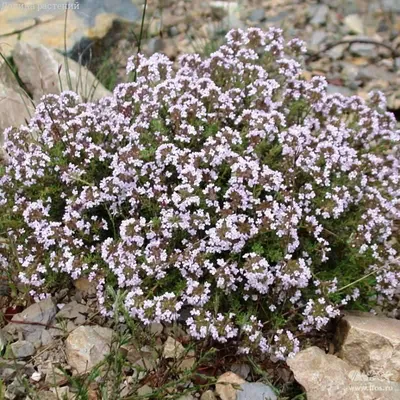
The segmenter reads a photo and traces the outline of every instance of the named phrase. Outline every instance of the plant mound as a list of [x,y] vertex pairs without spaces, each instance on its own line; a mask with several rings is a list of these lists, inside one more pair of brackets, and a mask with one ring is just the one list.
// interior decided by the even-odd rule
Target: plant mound
[[400,217],[400,134],[393,116],[385,111],[385,100],[381,93],[372,94],[369,102],[355,96],[347,98],[339,94],[327,95],[325,78],[302,79],[300,61],[305,49],[301,40],[284,41],[280,29],[229,31],[226,44],[204,60],[198,55],[183,55],[177,68],[163,55],[131,57],[127,69],[135,81],[117,86],[112,96],[95,103],[82,103],[74,92],[46,96],[27,127],[6,130],[6,150],[10,159],[1,172],[0,204],[1,232],[8,240],[1,246],[1,267],[18,275],[18,281],[28,287],[32,296],[41,299],[58,287],[66,276],[75,279],[84,276],[97,281],[98,299],[104,314],[113,314],[106,290],[108,285],[126,292],[125,305],[131,315],[146,324],[184,319],[189,333],[196,339],[211,338],[219,343],[237,339],[241,353],[265,352],[282,359],[299,350],[299,333],[322,328],[351,299],[356,306],[393,305],[399,283],[399,244],[394,238]]

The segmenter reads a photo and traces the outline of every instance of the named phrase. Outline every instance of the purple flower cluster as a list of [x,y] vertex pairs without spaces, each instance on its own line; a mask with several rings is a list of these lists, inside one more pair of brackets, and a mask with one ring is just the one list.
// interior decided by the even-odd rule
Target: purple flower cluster
[[[14,223],[6,226],[8,234],[15,246],[0,249],[0,263],[19,272],[19,279],[39,298],[46,295],[49,276],[63,272],[75,280],[84,275],[97,282],[98,298],[104,314],[113,313],[107,305],[106,286],[111,282],[127,292],[125,304],[131,315],[146,324],[156,321],[169,323],[178,319],[183,308],[189,307],[188,332],[196,339],[210,337],[222,343],[239,337],[241,353],[260,351],[282,359],[297,352],[300,346],[295,332],[321,328],[338,313],[339,302],[331,301],[342,277],[322,279],[318,272],[329,272],[332,254],[345,234],[349,251],[364,261],[363,273],[376,272],[376,287],[381,301],[391,301],[400,282],[398,243],[392,240],[400,214],[400,134],[393,116],[384,111],[385,101],[381,94],[373,94],[369,103],[359,98],[327,94],[325,78],[302,79],[300,63],[291,57],[303,54],[305,45],[298,39],[285,43],[279,28],[264,32],[255,28],[246,31],[234,30],[227,34],[227,43],[204,60],[198,55],[181,56],[177,70],[165,55],[131,57],[126,71],[135,73],[137,81],[117,86],[112,96],[95,103],[84,103],[72,92],[46,96],[27,127],[6,130],[6,150],[10,158],[0,177],[0,213],[11,213]],[[279,316],[291,315],[295,315],[284,329],[268,324]],[[358,296],[344,292],[343,302]]]

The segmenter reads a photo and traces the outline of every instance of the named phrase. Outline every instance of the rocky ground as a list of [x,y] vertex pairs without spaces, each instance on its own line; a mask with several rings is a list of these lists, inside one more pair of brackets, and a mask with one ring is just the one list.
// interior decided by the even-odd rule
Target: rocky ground
[[[234,359],[225,354],[227,362],[203,358],[203,350],[190,345],[183,325],[172,326],[152,325],[146,333],[151,339],[133,343],[120,334],[125,327],[113,320],[106,320],[98,314],[94,289],[87,281],[79,280],[73,288],[62,291],[55,297],[29,306],[23,310],[13,308],[8,296],[3,297],[4,326],[0,332],[0,378],[5,384],[0,395],[8,399],[38,398],[43,399],[72,398],[171,398],[212,400],[219,398],[223,400],[279,398],[274,387],[285,388],[297,381],[306,390],[308,399],[400,399],[400,320],[366,314],[345,316],[334,330],[334,336],[320,348],[314,346],[302,352],[287,365],[277,362],[265,362],[261,371],[247,359]],[[400,0],[349,0],[315,1],[308,0],[188,1],[149,1],[142,50],[146,53],[163,52],[174,60],[181,53],[213,51],[229,28],[281,26],[287,38],[300,37],[307,42],[309,50],[305,60],[304,78],[309,79],[315,75],[327,76],[330,91],[365,97],[370,90],[379,89],[387,95],[389,108],[400,120]],[[40,23],[32,28],[26,25],[0,27],[0,39],[18,69],[20,82],[18,86],[5,63],[0,64],[0,96],[3,101],[0,110],[0,131],[7,126],[25,123],[42,94],[56,92],[68,87],[63,58],[52,49],[64,49],[61,38],[45,44],[51,49],[37,47],[45,36],[35,29],[44,29]],[[103,82],[104,86],[77,64],[69,61],[73,87],[85,98],[99,98],[106,94],[113,85],[126,79],[124,66],[128,57],[137,50],[137,35],[132,33],[132,24],[114,16],[104,2],[103,13],[95,13],[84,39],[69,43],[70,55],[85,64]],[[18,43],[10,32],[26,28],[31,40]],[[117,367],[120,353],[129,361],[122,367]],[[99,397],[102,389],[118,397]],[[1,10],[0,23],[11,19]],[[86,389],[87,397],[82,396],[82,387]],[[80,2],[89,8],[90,2]],[[111,351],[113,357],[105,357]]]
[[[220,364],[217,357],[207,358],[200,347],[193,346],[188,339],[183,324],[167,326],[153,323],[145,332],[146,340],[137,329],[132,336],[126,335],[128,322],[122,323],[100,317],[96,307],[96,287],[83,278],[75,282],[75,287],[61,291],[56,296],[31,305],[18,314],[10,307],[4,316],[8,322],[0,331],[0,378],[5,384],[2,399],[55,399],[59,398],[76,399],[139,399],[143,398],[193,400],[197,398],[204,400],[237,400],[293,399],[283,391],[295,380],[305,388],[308,400],[349,399],[398,399],[400,395],[400,321],[367,313],[347,313],[337,326],[333,337],[326,350],[314,346],[302,351],[286,364],[274,360],[268,364],[260,365],[245,357],[234,360],[232,356]],[[276,391],[276,383],[284,395],[280,396]],[[221,350],[218,357],[230,357]],[[118,359],[124,361],[118,369]],[[99,394],[108,393],[108,397]]]
[[[328,1],[290,0],[216,1],[165,1],[149,2],[148,16],[142,50],[148,54],[163,52],[174,60],[181,53],[212,51],[221,41],[225,32],[230,28],[261,27],[278,26],[283,29],[287,38],[299,37],[306,41],[308,48],[304,76],[308,79],[315,75],[324,75],[328,79],[330,92],[338,92],[348,95],[357,94],[365,98],[370,90],[381,90],[387,95],[389,108],[399,114],[400,107],[400,2],[396,0],[342,0]],[[132,27],[121,22],[115,24],[105,37],[98,41],[92,42],[93,53],[92,68],[97,71],[105,48],[109,50],[109,55],[117,69],[118,81],[125,80],[124,66],[127,58],[132,54],[136,38],[128,32]],[[78,47],[75,47],[75,57],[79,52]]]

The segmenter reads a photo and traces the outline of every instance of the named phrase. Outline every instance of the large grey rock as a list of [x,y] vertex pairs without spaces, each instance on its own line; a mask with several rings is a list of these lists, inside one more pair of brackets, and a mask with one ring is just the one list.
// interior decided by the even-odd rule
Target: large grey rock
[[28,337],[30,335],[37,335],[40,337],[42,332],[53,320],[57,312],[56,307],[51,298],[33,304],[20,313],[13,316],[11,322],[3,330],[14,335],[19,332],[23,333],[24,337]]
[[400,321],[394,319],[383,317],[378,317],[368,313],[347,313],[338,326],[337,337],[339,343],[341,347],[340,352],[340,357],[344,360],[359,368],[368,375],[393,381],[400,382]]
[[103,87],[91,72],[71,59],[67,59],[62,55],[41,45],[33,45],[22,42],[18,42],[14,49],[13,56],[20,78],[32,95],[35,102],[39,102],[42,96],[48,94],[58,94],[63,90],[72,90],[76,92],[81,96],[83,100],[96,100],[109,95],[111,93]]
[[0,158],[6,158],[2,149],[4,145],[4,130],[9,127],[18,127],[28,121],[33,114],[34,110],[31,99],[29,97],[20,87],[8,80],[8,76],[3,74],[5,66],[3,65],[0,69]]
[[382,381],[371,378],[361,372],[355,367],[343,360],[333,355],[327,354],[318,347],[311,347],[300,352],[293,358],[288,360],[287,363],[294,374],[295,379],[303,386],[306,391],[308,400],[374,400],[379,399],[394,400],[399,398],[400,389],[400,385],[394,382]]
[[236,400],[249,400],[247,399],[256,400],[274,400],[278,399],[271,387],[263,383],[259,382],[246,382],[240,385],[241,389],[237,393]]
[[106,355],[110,352],[110,349],[113,333],[111,329],[98,326],[80,326],[69,334],[66,340],[66,353],[68,364],[72,367],[79,373],[89,372],[94,366],[103,360]]

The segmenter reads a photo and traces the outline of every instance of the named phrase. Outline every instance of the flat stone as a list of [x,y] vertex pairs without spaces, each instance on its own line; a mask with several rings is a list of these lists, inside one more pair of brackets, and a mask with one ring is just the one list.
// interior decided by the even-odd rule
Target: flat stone
[[42,374],[39,372],[34,372],[31,376],[30,378],[35,382],[39,382],[42,378]]
[[74,281],[74,284],[75,288],[79,290],[84,296],[88,295],[88,296],[97,294],[96,293],[96,287],[97,283],[95,280],[89,281],[90,280],[84,277],[81,277]]
[[340,322],[337,333],[337,338],[340,345],[340,357],[344,360],[372,376],[385,379],[396,382],[400,382],[400,321],[390,318],[375,316],[369,313],[352,313],[348,312]]
[[252,10],[248,18],[251,22],[258,22],[262,21],[265,17],[265,9],[261,8],[257,8],[257,9]]
[[12,400],[22,399],[26,399],[26,388],[23,383],[20,379],[16,379],[9,385],[8,385],[4,395],[5,399]]
[[372,80],[384,80],[390,82],[388,83],[393,82],[396,78],[395,74],[394,74],[390,72],[385,68],[374,65],[369,65],[365,67],[360,69],[357,75],[357,79],[364,80],[362,81],[368,82]]
[[[56,307],[52,299],[48,298],[40,302],[33,304],[27,308],[22,312],[18,314],[14,315],[10,323],[3,329],[7,332],[12,333],[21,332],[25,335],[31,334],[35,332],[43,330],[51,323],[55,316],[57,311]],[[30,322],[42,324],[43,325],[33,325],[28,323]],[[23,322],[21,323],[13,323],[13,321]]]
[[245,400],[249,399],[254,400],[277,400],[277,396],[270,386],[260,382],[256,382],[250,383],[251,382],[246,382],[240,385],[241,390],[237,392],[236,400]]
[[218,378],[216,385],[216,389],[215,391],[218,396],[223,400],[236,400],[237,393],[239,388],[241,384],[245,383],[245,380],[232,372],[226,372]]
[[213,391],[211,390],[207,390],[201,395],[200,400],[217,400],[217,398]]
[[181,396],[176,400],[195,400],[195,397],[190,394],[186,394],[186,395]]
[[231,371],[238,375],[244,379],[246,379],[250,373],[250,366],[247,364],[241,363],[243,364],[233,364],[231,367]]
[[166,341],[164,345],[163,352],[163,356],[167,359],[176,359],[180,358],[184,354],[185,350],[182,344],[171,337],[169,336]]
[[349,30],[351,32],[357,34],[364,34],[364,27],[363,22],[361,18],[358,14],[349,14],[351,15],[347,15],[344,19],[344,23],[345,25]]
[[145,385],[141,387],[137,390],[137,395],[142,396],[148,395],[152,393],[153,391],[154,390],[150,387],[151,386]]
[[67,379],[63,371],[58,368],[55,367],[51,369],[46,373],[45,382],[51,386],[58,386],[63,382],[67,380]]
[[9,361],[5,361],[3,360],[0,364],[0,377],[4,382],[8,382],[14,379],[18,371],[19,374],[24,374],[30,377],[35,371],[31,364],[26,364],[26,362],[13,360]]
[[326,24],[328,14],[329,12],[329,8],[328,6],[324,4],[319,4],[321,5],[318,5],[314,8],[311,21],[310,20],[311,25],[317,26]]
[[150,326],[150,332],[157,337],[161,335],[163,331],[164,327],[161,323],[152,323]]
[[310,48],[314,49],[314,50],[318,49],[323,42],[324,42],[327,37],[327,33],[325,31],[321,30],[314,30],[311,36],[310,43]]
[[339,93],[346,96],[350,96],[353,95],[353,92],[349,89],[347,87],[334,85],[329,84],[327,87],[327,94],[332,94]]
[[73,301],[63,306],[60,311],[56,314],[56,318],[74,319],[78,317],[82,314],[88,314],[88,308],[86,305],[80,304],[75,301]]
[[2,354],[6,347],[9,341],[9,335],[5,332],[2,330],[0,330],[0,354]]
[[12,352],[15,357],[19,359],[24,358],[31,356],[35,353],[35,349],[34,345],[30,342],[24,340],[20,340],[16,342],[15,342],[10,345]]
[[314,346],[300,352],[293,358],[287,360],[287,364],[291,369],[297,382],[304,387],[308,400],[371,400],[378,399],[393,400],[398,399],[399,384],[393,382],[373,380],[345,361],[333,355],[327,354],[319,348]]
[[192,369],[195,364],[196,361],[195,356],[195,352],[192,350],[190,350],[187,354],[185,358],[179,363],[178,370],[183,371]]
[[[48,94],[58,94],[63,90],[70,90],[69,81],[71,84],[71,89],[79,94],[83,100],[96,100],[111,94],[98,81],[91,72],[71,59],[66,59],[60,54],[41,45],[31,45],[20,41],[15,47],[13,54],[14,61],[18,69],[19,76],[29,91],[32,95],[35,102],[39,102],[42,96]],[[68,78],[69,73],[70,81]]]
[[11,127],[19,127],[29,120],[34,111],[31,100],[27,94],[20,88],[16,86],[12,87],[7,87],[0,82],[0,153],[0,158],[8,159],[4,151],[3,154],[4,138],[4,129]]
[[[363,57],[373,58],[377,56],[378,52],[377,46],[373,44],[356,42],[351,45],[350,50],[353,54]],[[367,39],[369,38],[363,37],[358,38],[361,39]]]
[[103,360],[105,356],[109,353],[110,349],[113,332],[111,329],[98,326],[80,326],[70,333],[66,340],[66,353],[68,364],[72,367],[79,373],[89,372],[93,367]]

